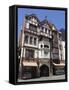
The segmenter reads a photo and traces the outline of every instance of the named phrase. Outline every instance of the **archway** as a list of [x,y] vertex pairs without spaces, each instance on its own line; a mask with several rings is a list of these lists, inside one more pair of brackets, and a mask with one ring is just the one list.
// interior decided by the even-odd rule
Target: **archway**
[[43,64],[40,68],[40,74],[41,78],[43,76],[49,76],[49,70],[48,66],[44,65]]

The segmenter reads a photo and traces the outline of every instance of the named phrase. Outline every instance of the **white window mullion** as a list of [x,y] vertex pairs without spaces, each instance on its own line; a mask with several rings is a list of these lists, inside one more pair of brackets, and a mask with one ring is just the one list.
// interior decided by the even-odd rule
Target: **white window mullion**
[[47,35],[49,32],[47,28],[47,30]]
[[30,36],[28,36],[28,44],[30,44]]

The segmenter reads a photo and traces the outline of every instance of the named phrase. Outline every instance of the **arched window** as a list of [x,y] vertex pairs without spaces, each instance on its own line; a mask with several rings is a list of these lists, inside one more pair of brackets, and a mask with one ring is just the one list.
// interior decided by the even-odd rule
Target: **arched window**
[[43,48],[43,45],[41,45],[41,48]]
[[48,45],[44,45],[44,48],[49,48],[49,46]]

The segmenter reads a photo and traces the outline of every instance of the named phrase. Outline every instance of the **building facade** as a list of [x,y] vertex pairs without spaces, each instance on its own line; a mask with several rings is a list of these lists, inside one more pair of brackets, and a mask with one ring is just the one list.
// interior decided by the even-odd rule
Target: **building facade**
[[[42,76],[48,76],[53,75],[53,66],[56,67],[55,64],[59,65],[59,63],[61,67],[61,62],[62,58],[63,57],[62,52],[63,52],[61,48],[62,46],[61,41],[62,43],[61,33],[59,32],[58,31],[55,26],[55,25],[52,24],[46,19],[40,22],[40,21],[35,14],[30,14],[32,15],[26,15],[24,19],[24,23],[22,28],[19,40],[19,55],[18,53],[19,57],[19,78],[25,79],[26,78],[34,78]],[[64,66],[64,65],[62,66],[63,68]]]

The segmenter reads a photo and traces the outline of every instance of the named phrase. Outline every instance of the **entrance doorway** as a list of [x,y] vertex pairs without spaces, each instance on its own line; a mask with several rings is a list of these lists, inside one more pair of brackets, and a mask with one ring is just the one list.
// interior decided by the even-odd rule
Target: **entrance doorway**
[[40,75],[41,77],[45,76],[49,76],[49,70],[48,66],[44,65],[43,64],[40,68]]

